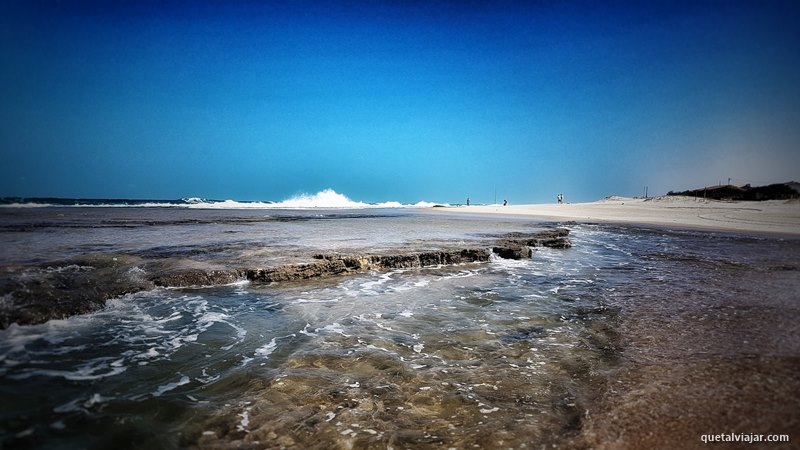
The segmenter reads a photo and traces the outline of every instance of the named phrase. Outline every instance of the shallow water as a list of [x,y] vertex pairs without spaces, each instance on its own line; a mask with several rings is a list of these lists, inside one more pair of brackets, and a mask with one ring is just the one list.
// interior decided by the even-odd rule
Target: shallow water
[[[571,225],[572,250],[537,249],[532,259],[515,261],[497,259],[482,264],[370,273],[308,282],[265,285],[244,283],[205,289],[158,289],[114,299],[100,312],[0,331],[0,442],[11,447],[50,447],[69,448],[218,446],[239,441],[261,447],[331,448],[442,447],[528,448],[560,443],[579,434],[588,410],[605,394],[620,366],[642,355],[626,348],[624,319],[634,311],[647,311],[654,336],[658,334],[665,298],[701,292],[723,298],[737,294],[725,290],[744,271],[763,271],[761,280],[768,280],[775,269],[789,274],[788,289],[798,286],[798,242],[693,232],[674,232],[622,227]],[[515,219],[493,220],[409,213],[312,217],[302,215],[291,220],[250,220],[242,225],[216,211],[194,222],[174,221],[139,220],[140,240],[121,239],[123,250],[143,253],[216,245],[224,253],[231,250],[223,228],[247,227],[245,243],[295,241],[295,246],[364,248],[418,244],[426,239],[449,241],[480,240],[488,232],[523,230],[537,224]],[[107,239],[103,228],[88,226],[74,228],[90,246]],[[200,233],[190,244],[171,239],[189,231]],[[645,357],[667,358],[666,348]],[[166,228],[170,239],[157,238]],[[62,257],[74,251],[60,249]]]
[[419,244],[426,247],[479,239],[488,233],[498,234],[513,231],[531,230],[536,223],[532,221],[500,220],[485,217],[459,218],[444,215],[435,220],[428,214],[417,214],[404,210],[379,209],[365,210],[200,210],[157,208],[48,208],[25,209],[0,208],[0,243],[4,247],[0,255],[0,264],[21,264],[50,262],[93,253],[127,253],[144,257],[184,257],[221,262],[267,263],[305,252],[336,251],[377,251]]

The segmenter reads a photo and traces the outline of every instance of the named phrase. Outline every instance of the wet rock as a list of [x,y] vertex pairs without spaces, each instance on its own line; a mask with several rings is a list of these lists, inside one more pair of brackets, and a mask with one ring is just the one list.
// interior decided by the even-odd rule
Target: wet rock
[[571,243],[568,238],[569,230],[564,228],[554,228],[545,230],[538,232],[529,234],[519,233],[511,233],[503,237],[501,241],[507,244],[512,243],[522,246],[535,247],[543,247],[563,249],[571,247]]
[[545,337],[547,333],[545,328],[541,326],[528,326],[526,327],[518,327],[498,335],[498,338],[503,342],[507,343],[524,342],[528,342],[534,339]]
[[568,238],[569,230],[561,228],[550,229],[530,234],[520,233],[512,233],[504,236],[495,242],[492,251],[498,256],[505,259],[520,259],[532,257],[533,253],[533,248],[539,247],[543,247],[563,249],[571,247],[571,243]]
[[372,254],[341,254],[335,253],[314,255],[312,262],[261,268],[233,268],[198,260],[182,258],[153,258],[149,259],[123,254],[96,254],[41,266],[7,266],[0,269],[0,328],[7,328],[11,323],[26,324],[41,323],[53,318],[64,318],[73,315],[95,311],[103,307],[107,299],[156,287],[186,287],[224,285],[243,280],[268,283],[311,279],[376,270],[419,268],[489,261],[492,252],[503,258],[519,259],[531,257],[533,247],[569,248],[568,229],[548,229],[533,233],[514,233],[500,237],[492,245],[481,248],[445,248],[419,251],[416,245],[415,251]]
[[291,281],[322,277],[340,274],[349,270],[342,260],[328,259],[323,259],[312,263],[280,266],[270,268],[250,269],[246,271],[246,278],[252,281],[268,282]]
[[129,293],[154,288],[153,284],[143,276],[144,271],[140,267],[141,259],[133,256],[116,254],[106,254],[72,259],[58,264],[47,264],[39,266],[5,266],[0,271],[0,328],[7,328],[12,322],[21,325],[42,323],[48,320],[65,318],[73,315],[93,312],[105,306],[106,300]]
[[244,272],[247,279],[260,282],[273,282],[301,280],[374,270],[380,270],[404,268],[414,268],[474,262],[484,262],[489,260],[490,252],[485,249],[456,249],[428,252],[402,254],[404,253],[370,255],[366,254],[347,255],[335,254],[319,254],[312,256],[317,260],[311,263],[286,265],[267,268],[249,269]]
[[523,245],[515,245],[512,243],[508,243],[502,246],[497,246],[493,247],[492,251],[498,256],[505,259],[513,259],[517,260],[525,258],[528,258],[532,256],[532,251],[529,246]]
[[356,271],[379,270],[406,268],[414,268],[475,262],[487,262],[490,257],[490,252],[485,249],[477,249],[467,248],[465,249],[453,249],[436,251],[367,255],[356,255],[322,254],[314,255],[314,258],[332,262],[341,261],[347,271]]
[[376,269],[408,268],[458,264],[476,262],[485,262],[489,260],[490,256],[490,252],[485,249],[468,249],[459,249],[436,251],[417,253],[406,255],[384,255],[371,258]]
[[195,269],[163,274],[152,278],[153,283],[157,286],[172,287],[181,287],[204,286],[231,284],[244,279],[244,272],[237,269],[213,269],[209,270]]

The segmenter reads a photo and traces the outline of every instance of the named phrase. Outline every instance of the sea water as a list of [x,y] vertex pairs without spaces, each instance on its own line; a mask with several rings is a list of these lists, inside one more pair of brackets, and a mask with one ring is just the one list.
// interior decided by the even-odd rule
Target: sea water
[[[450,447],[519,448],[556,444],[578,432],[595,399],[606,391],[610,376],[625,359],[624,337],[620,337],[620,314],[626,308],[653,308],[653,300],[675,292],[703,291],[711,278],[725,282],[745,267],[798,267],[798,242],[710,233],[562,223],[571,230],[572,249],[537,249],[531,258],[418,269],[380,271],[301,282],[262,284],[242,282],[218,287],[149,290],[110,300],[102,311],[30,326],[11,326],[0,333],[0,443],[10,448],[168,448],[249,443],[256,447],[335,448],[446,448]],[[481,218],[411,211],[226,211],[143,209],[114,210],[41,208],[34,211],[4,211],[2,264],[41,264],[93,252],[119,252],[156,258],[183,257],[229,262],[267,262],[312,250],[358,251],[425,246],[429,243],[476,244],[503,232],[534,230],[543,224],[523,218]]]

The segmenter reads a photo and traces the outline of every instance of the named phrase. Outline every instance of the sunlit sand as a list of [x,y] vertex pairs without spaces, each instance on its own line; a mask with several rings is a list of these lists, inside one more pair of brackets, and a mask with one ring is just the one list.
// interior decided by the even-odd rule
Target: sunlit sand
[[610,197],[596,202],[584,203],[510,205],[477,205],[441,208],[434,210],[459,213],[492,214],[534,216],[546,220],[645,224],[684,228],[699,228],[728,231],[787,234],[800,234],[800,201],[795,200],[747,201],[722,201],[698,199],[689,197],[665,196],[666,197],[637,198]]

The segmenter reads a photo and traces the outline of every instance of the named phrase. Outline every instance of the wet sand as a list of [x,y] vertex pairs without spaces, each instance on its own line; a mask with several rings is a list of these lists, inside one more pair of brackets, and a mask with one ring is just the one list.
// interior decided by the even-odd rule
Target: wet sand
[[641,224],[698,229],[795,235],[800,234],[800,200],[777,200],[758,202],[736,201],[729,202],[677,196],[665,196],[646,199],[615,197],[588,203],[541,204],[531,205],[474,205],[431,209],[431,211],[479,214],[494,214],[532,216],[547,220],[589,222]]
[[[797,302],[798,268],[768,267],[760,268],[742,267],[735,278],[710,279],[702,290],[691,292],[679,291],[647,298],[647,305],[633,293],[621,300],[618,331],[623,354],[620,366],[610,378],[608,391],[585,414],[581,433],[566,447],[604,449],[739,448],[798,448],[797,431],[800,427],[800,349],[800,325],[796,320],[800,307]],[[721,433],[776,435],[788,435],[791,442],[773,443],[726,442],[703,444],[701,436]]]

